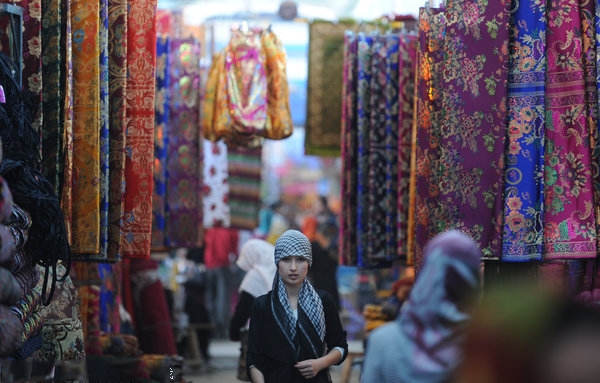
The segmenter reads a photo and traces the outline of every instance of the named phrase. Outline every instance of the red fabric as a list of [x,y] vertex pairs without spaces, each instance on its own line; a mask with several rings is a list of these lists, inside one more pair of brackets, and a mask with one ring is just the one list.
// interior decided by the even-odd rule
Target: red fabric
[[230,262],[229,254],[234,254],[236,260],[238,253],[238,246],[239,238],[238,231],[234,229],[219,227],[212,228],[207,228],[205,235],[205,245],[204,262],[207,268],[215,268],[229,266]]

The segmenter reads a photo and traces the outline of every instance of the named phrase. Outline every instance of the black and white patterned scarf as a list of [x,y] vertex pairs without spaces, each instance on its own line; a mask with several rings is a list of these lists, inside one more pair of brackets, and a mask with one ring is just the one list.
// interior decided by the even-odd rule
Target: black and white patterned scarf
[[323,347],[326,329],[325,322],[325,318],[322,301],[318,294],[308,280],[305,279],[299,293],[298,304],[298,320],[296,320],[286,292],[285,286],[278,273],[274,279],[271,300],[271,307],[280,330],[284,335],[288,342],[291,348],[295,351],[296,355],[302,350],[310,350],[315,359],[322,356],[324,351]]

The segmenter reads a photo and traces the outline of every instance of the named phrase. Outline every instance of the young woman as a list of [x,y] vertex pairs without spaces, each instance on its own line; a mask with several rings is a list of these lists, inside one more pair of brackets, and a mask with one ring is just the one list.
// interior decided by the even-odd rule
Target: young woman
[[332,382],[328,367],[344,362],[348,349],[346,334],[341,324],[337,308],[330,294],[323,290],[315,290],[307,279],[307,275],[312,263],[311,244],[307,237],[297,230],[288,230],[278,238],[275,244],[274,257],[278,272],[274,278],[272,290],[254,301],[250,318],[249,341],[247,359],[248,373],[253,383]]

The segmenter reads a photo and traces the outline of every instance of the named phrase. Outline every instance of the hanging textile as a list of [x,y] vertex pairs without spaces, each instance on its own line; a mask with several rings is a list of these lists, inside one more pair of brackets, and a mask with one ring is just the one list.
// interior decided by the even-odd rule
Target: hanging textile
[[260,185],[261,181],[262,159],[262,145],[256,148],[228,147],[227,156],[229,193],[228,196],[228,203],[230,210],[230,228],[243,229],[253,231],[258,227],[258,215],[261,205]]
[[372,69],[371,62],[373,36],[367,36],[363,33],[359,33],[358,37],[357,66],[357,138],[358,142],[357,147],[358,166],[357,167],[357,218],[356,222],[357,238],[357,252],[358,266],[366,266],[365,261],[368,256],[367,250],[368,216],[368,194],[369,190],[368,169],[369,129],[370,124],[371,106],[370,100],[371,94],[370,84],[371,84]]
[[62,138],[64,142],[63,173],[62,193],[58,194],[60,197],[60,205],[64,215],[67,234],[70,243],[72,244],[73,230],[73,181],[74,177],[73,142],[74,131],[73,120],[74,111],[73,106],[73,60],[67,59],[73,57],[72,45],[73,46],[71,15],[71,1],[63,1],[61,12],[65,21],[61,29],[64,35],[63,42],[65,49],[65,59],[64,100],[62,112],[63,122],[63,134]]
[[42,152],[42,167],[44,175],[54,186],[55,194],[60,196],[62,189],[63,143],[63,126],[64,116],[62,115],[64,108],[63,102],[65,89],[63,85],[65,76],[66,54],[64,35],[62,28],[63,19],[61,10],[63,6],[63,0],[43,0],[41,4],[43,20],[41,37],[42,57],[44,64],[42,68],[43,91]]
[[113,263],[98,263],[98,275],[103,284],[100,285],[99,302],[100,309],[99,316],[99,323],[100,331],[108,334],[120,332],[120,313],[122,274],[121,276],[122,265],[120,261]]
[[100,150],[99,141],[100,123],[99,66],[99,2],[91,4],[83,0],[72,0],[72,30],[75,31],[72,36],[73,86],[73,166],[72,195],[72,252],[76,254],[99,254],[100,229],[99,225],[100,205],[100,190],[99,186],[100,174]]
[[[35,104],[32,111],[33,115],[32,126],[39,135],[40,141],[37,148],[41,151],[42,125],[43,116],[42,99],[42,44],[42,13],[41,0],[10,0],[5,2],[10,3],[22,8],[23,12],[22,47],[21,58],[22,56],[22,72],[20,75],[23,88],[35,95]],[[5,36],[10,35],[7,32]]]
[[442,8],[420,8],[419,19],[419,44],[417,61],[416,90],[417,98],[412,140],[411,159],[411,173],[409,195],[410,204],[407,233],[407,260],[408,264],[415,264],[416,252],[422,252],[422,244],[416,238],[432,238],[438,231],[434,224],[442,221],[438,215],[441,211],[438,207],[440,176],[440,168],[434,164],[439,163],[439,152],[442,99],[442,81],[446,18],[446,13]]
[[339,258],[341,263],[349,265],[357,265],[357,248],[356,213],[357,195],[356,191],[357,183],[357,130],[356,126],[357,116],[357,109],[355,88],[357,88],[357,59],[358,39],[356,34],[347,31],[344,36],[343,82],[342,91],[341,136],[341,150],[342,164],[340,188],[342,205],[342,213],[340,218],[339,237],[340,241],[339,252]]
[[266,127],[267,111],[267,82],[266,65],[260,37],[260,31],[253,30],[245,31],[238,29],[234,29],[229,42],[225,50],[225,67],[227,82],[227,91],[232,121],[232,127],[226,137],[226,141],[235,145],[256,147],[260,141],[257,135],[258,131],[262,130]]
[[392,263],[406,256],[406,239],[405,230],[408,211],[408,184],[413,113],[416,37],[401,33],[379,34],[347,31],[345,36],[342,126],[343,139],[341,149],[343,162],[342,179],[342,218],[340,239],[342,243],[340,255],[347,262],[363,267],[389,267]]
[[[408,257],[408,242],[409,210],[414,203],[409,197],[410,193],[412,137],[415,103],[415,78],[417,57],[417,36],[411,35],[401,35],[399,42],[399,62],[398,66],[399,76],[397,88],[399,102],[398,109],[397,160],[397,178],[394,183],[393,163],[388,162],[386,173],[388,177],[387,183],[388,195],[392,195],[392,190],[397,188],[397,206],[393,206],[396,202],[389,197],[389,211],[397,210],[397,229],[393,229],[393,215],[388,215],[389,221],[386,225],[388,237],[395,234],[397,242],[397,253],[400,258],[405,260],[410,264]],[[394,139],[389,142],[388,152],[393,151],[395,146]],[[390,75],[389,85],[390,92],[394,91],[393,81]],[[393,245],[393,240],[388,239],[388,243]],[[391,248],[387,254],[393,254]],[[393,114],[390,120],[395,121]],[[389,127],[393,132],[393,124]],[[387,99],[393,99],[390,95]],[[394,136],[390,134],[389,139]]]
[[228,204],[229,192],[228,176],[227,153],[227,145],[223,142],[212,142],[204,139],[203,144],[204,161],[203,190],[203,227],[208,228],[218,226],[229,227],[231,222],[230,209]]
[[340,156],[341,118],[342,102],[341,97],[343,85],[344,33],[348,31],[356,32],[360,30],[364,32],[378,31],[379,27],[374,25],[345,22],[333,23],[328,21],[316,20],[309,24],[309,39],[306,116],[305,133],[305,153],[310,155],[333,156]]
[[287,78],[286,52],[281,41],[271,29],[267,29],[261,33],[261,44],[265,57],[265,61],[267,77],[267,116],[266,125],[263,132],[257,133],[264,137],[277,140],[289,137],[293,131],[293,123],[290,110],[289,99],[289,90]]
[[[396,187],[388,189],[388,170],[392,170],[396,176],[397,168],[391,169],[388,164],[397,162],[397,123],[392,132],[391,112],[394,112],[397,122],[398,99],[397,85],[398,75],[398,39],[389,39],[384,35],[374,36],[371,48],[372,55],[370,64],[372,76],[369,84],[370,90],[370,109],[368,135],[368,146],[365,160],[368,161],[366,179],[367,179],[366,202],[367,206],[364,210],[367,220],[366,251],[371,261],[386,262],[389,256],[396,253],[396,243],[395,236],[388,237],[388,226],[393,221],[393,228],[396,229],[396,208],[389,210],[390,204],[387,198],[397,201],[397,192]],[[393,67],[393,84],[388,77],[388,57]],[[393,151],[388,151],[388,143],[396,146]],[[388,92],[392,86],[396,87],[392,92]],[[394,247],[393,253],[387,253]],[[387,242],[390,237],[391,244]]]
[[228,133],[231,128],[231,117],[229,109],[229,104],[227,92],[227,80],[225,68],[225,52],[218,52],[213,55],[211,64],[206,82],[204,98],[202,106],[202,110],[201,129],[204,136],[209,141],[216,142],[224,138]]
[[279,140],[289,137],[293,130],[289,102],[289,91],[287,79],[286,54],[283,44],[271,29],[253,28],[249,29],[236,26],[232,28],[230,40],[224,50],[213,55],[205,89],[205,96],[203,101],[201,125],[204,137],[214,142],[223,139],[230,145],[254,148],[262,145],[262,138]]
[[564,0],[548,5],[547,59],[546,96],[547,113],[545,143],[545,168],[544,259],[569,258],[595,258],[597,234],[592,179],[590,141],[590,128],[586,110],[585,87],[585,71],[583,67],[583,58],[591,44],[590,37],[585,33],[591,21],[586,16],[587,12],[580,12],[579,2],[572,0]]
[[152,245],[153,248],[160,248],[165,245],[166,231],[166,193],[167,171],[167,151],[169,115],[169,73],[168,69],[169,65],[168,51],[169,47],[169,38],[165,35],[160,35],[157,39],[156,82],[155,119],[154,146],[154,172],[153,176],[154,182],[153,198]]
[[[476,1],[457,1],[447,2],[446,19],[445,54],[442,89],[442,117],[439,133],[439,162],[430,165],[439,167],[443,177],[436,186],[439,193],[437,211],[439,215],[432,219],[433,228],[416,233],[430,232],[434,234],[450,228],[456,228],[464,231],[477,241],[486,257],[499,257],[501,252],[501,234],[498,223],[502,222],[503,158],[507,123],[506,108],[507,55],[508,51],[508,1],[501,1],[487,4]],[[428,242],[429,237],[417,236],[416,243],[423,244]],[[429,210],[417,205],[418,214],[432,214]],[[416,265],[420,264],[420,254],[417,249]],[[417,215],[416,224],[420,223],[421,218]]]
[[124,212],[123,195],[123,185],[125,181],[125,144],[126,110],[125,103],[127,75],[127,17],[127,0],[109,0],[108,4],[109,68],[109,165],[108,216],[108,238],[107,261],[120,260],[122,255],[121,246],[121,218]]
[[154,157],[154,107],[155,77],[154,68],[156,56],[156,26],[155,22],[156,0],[128,0],[127,53],[126,115],[127,119],[126,140],[124,215],[122,219],[123,245],[123,256],[136,257],[150,257],[152,210],[152,168]]
[[166,209],[167,213],[165,246],[192,247],[198,246],[201,239],[202,209],[201,187],[202,183],[202,159],[200,133],[198,129],[199,119],[198,111],[199,99],[199,66],[200,46],[197,40],[191,39],[174,39],[170,41],[169,52],[168,80],[169,84],[169,113],[167,151]]
[[99,96],[100,100],[99,121],[99,156],[100,174],[99,185],[100,189],[99,214],[99,253],[92,257],[99,260],[107,260],[108,256],[108,230],[109,198],[109,146],[110,142],[109,137],[109,68],[108,45],[108,29],[109,25],[108,14],[108,0],[99,0],[100,16],[98,41],[99,45]]
[[508,94],[509,129],[508,129],[505,161],[504,226],[502,259],[506,261],[542,260],[543,223],[544,161],[545,112],[545,100],[544,96],[546,69],[546,19],[544,10],[534,6],[529,2],[521,2],[511,10],[511,22],[515,32],[511,36],[510,44]]

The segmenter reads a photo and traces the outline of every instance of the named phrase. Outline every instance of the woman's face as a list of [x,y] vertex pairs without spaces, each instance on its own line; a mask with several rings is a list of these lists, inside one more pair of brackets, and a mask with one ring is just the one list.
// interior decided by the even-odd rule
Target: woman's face
[[278,271],[284,283],[288,286],[292,287],[301,285],[306,277],[308,273],[309,267],[309,263],[307,259],[303,257],[297,256],[289,256],[281,259],[278,263]]

